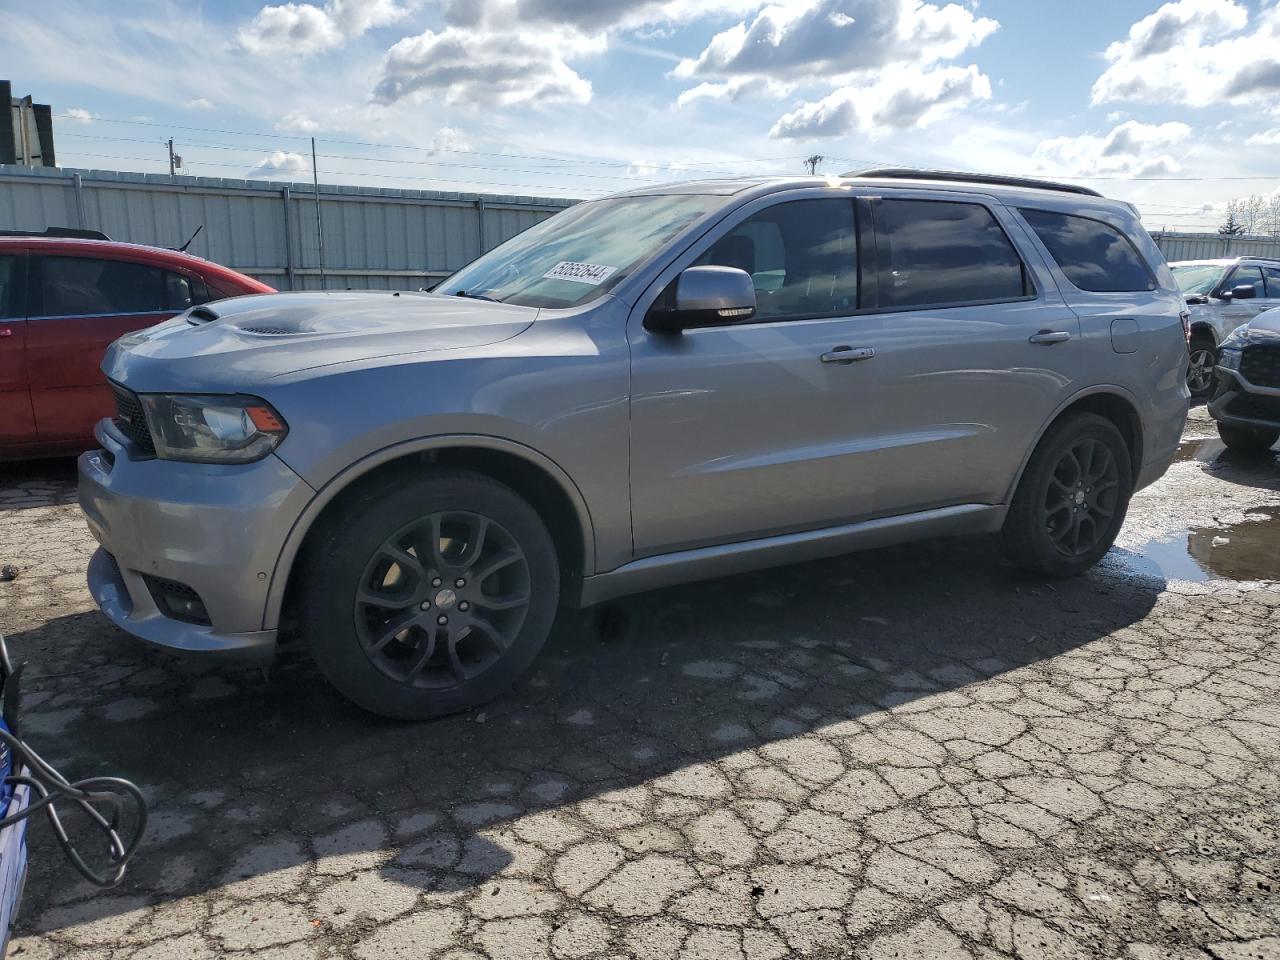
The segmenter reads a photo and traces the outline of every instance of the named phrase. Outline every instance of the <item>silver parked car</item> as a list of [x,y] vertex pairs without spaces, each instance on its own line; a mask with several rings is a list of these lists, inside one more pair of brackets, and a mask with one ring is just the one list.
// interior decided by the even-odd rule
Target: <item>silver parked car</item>
[[1189,307],[1191,332],[1188,384],[1193,396],[1205,397],[1214,389],[1217,348],[1230,332],[1264,311],[1280,306],[1280,261],[1264,258],[1239,257],[1210,260],[1181,261],[1169,265]]
[[100,449],[80,458],[80,502],[101,547],[90,564],[89,587],[107,617],[135,636],[174,650],[271,655],[284,611],[295,617],[322,671],[349,698],[380,714],[419,718],[470,707],[502,692],[531,664],[561,604],[584,605],[659,586],[937,535],[999,532],[1016,562],[1048,576],[1080,574],[1108,551],[1134,491],[1163,475],[1178,445],[1188,406],[1184,304],[1166,264],[1130,207],[1080,188],[1004,178],[882,170],[876,176],[710,181],[647,189],[578,204],[513,238],[426,293],[298,293],[209,304],[116,342],[102,365],[118,395],[119,417],[99,424]]

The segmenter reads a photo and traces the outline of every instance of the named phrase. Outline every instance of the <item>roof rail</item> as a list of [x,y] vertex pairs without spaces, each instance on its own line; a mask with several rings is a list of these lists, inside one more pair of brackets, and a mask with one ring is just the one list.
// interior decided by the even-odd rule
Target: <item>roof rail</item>
[[101,231],[69,227],[47,227],[44,231],[24,230],[0,230],[0,236],[11,237],[39,237],[100,240],[110,240],[108,236]]
[[1030,178],[940,170],[916,169],[901,167],[881,167],[847,172],[841,176],[852,178],[906,179],[917,180],[932,180],[1008,186],[1048,190],[1097,197],[1103,197],[1101,193],[1086,187]]

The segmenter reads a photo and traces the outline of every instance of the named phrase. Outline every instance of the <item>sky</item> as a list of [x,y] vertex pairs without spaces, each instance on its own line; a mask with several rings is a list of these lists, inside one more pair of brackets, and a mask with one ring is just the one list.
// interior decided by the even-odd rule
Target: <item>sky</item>
[[0,0],[0,76],[53,108],[59,165],[164,173],[170,136],[190,175],[310,181],[312,136],[320,182],[584,198],[659,182],[728,175],[802,173],[804,158],[820,154],[819,173],[833,174],[882,164],[1071,179],[1138,205],[1150,230],[1212,230],[1230,198],[1280,192],[1280,0],[968,0],[962,3],[909,0],[328,0],[266,4],[258,0],[45,0]]

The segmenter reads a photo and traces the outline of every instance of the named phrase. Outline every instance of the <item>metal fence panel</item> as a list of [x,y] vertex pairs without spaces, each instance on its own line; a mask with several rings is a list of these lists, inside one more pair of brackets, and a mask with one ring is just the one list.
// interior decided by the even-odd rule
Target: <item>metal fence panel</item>
[[[201,224],[203,229],[188,251],[246,273],[282,289],[317,289],[321,287],[315,195],[312,185],[228,179],[0,165],[0,229],[42,230],[53,225],[100,230],[116,240],[173,247],[183,244]],[[324,268],[329,288],[413,289],[432,284],[508,238],[575,202],[566,199],[320,185],[320,210],[324,242]]]
[[1153,238],[1169,262],[1246,256],[1280,258],[1280,238],[1234,237],[1225,237],[1215,234],[1168,233],[1153,233]]

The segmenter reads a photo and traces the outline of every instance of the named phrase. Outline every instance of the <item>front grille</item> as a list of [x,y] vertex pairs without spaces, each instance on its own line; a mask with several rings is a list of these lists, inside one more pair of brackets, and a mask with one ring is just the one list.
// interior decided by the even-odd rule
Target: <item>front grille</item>
[[158,609],[170,617],[183,621],[207,626],[210,622],[201,597],[194,589],[183,583],[148,574],[142,574],[143,579]]
[[1252,384],[1269,388],[1280,388],[1280,345],[1266,344],[1257,344],[1244,347],[1240,370],[1241,375]]
[[1241,392],[1226,406],[1226,413],[1232,416],[1238,417],[1280,422],[1280,397],[1263,396],[1246,392]]
[[136,395],[122,386],[112,383],[117,412],[116,421],[121,429],[146,456],[154,456],[156,452],[152,438],[145,419],[143,409]]

